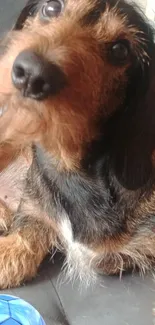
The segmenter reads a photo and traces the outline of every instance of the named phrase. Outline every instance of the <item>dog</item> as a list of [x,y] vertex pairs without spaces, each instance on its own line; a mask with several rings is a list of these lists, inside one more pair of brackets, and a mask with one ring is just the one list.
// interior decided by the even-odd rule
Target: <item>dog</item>
[[64,268],[70,278],[79,277],[83,284],[88,285],[96,279],[97,273],[118,274],[130,269],[138,269],[144,273],[153,269],[155,264],[155,54],[154,31],[138,7],[123,0],[67,0],[30,0],[21,13],[14,27],[8,34],[1,44],[0,75],[0,154],[1,158],[0,191],[1,206],[0,227],[0,289],[15,287],[34,277],[42,261],[53,249],[60,250],[65,256]]

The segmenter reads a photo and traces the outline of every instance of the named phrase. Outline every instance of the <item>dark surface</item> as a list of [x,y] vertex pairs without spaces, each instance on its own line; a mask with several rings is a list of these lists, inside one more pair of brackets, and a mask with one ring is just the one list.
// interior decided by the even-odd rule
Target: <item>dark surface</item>
[[20,288],[9,291],[5,291],[5,293],[10,293],[21,297],[33,304],[40,312],[44,318],[47,325],[70,325],[68,324],[77,325],[153,325],[153,320],[152,311],[155,300],[155,287],[151,278],[147,277],[145,279],[133,275],[124,276],[122,280],[116,277],[103,277],[99,278],[98,283],[87,291],[80,291],[78,283],[68,283],[60,271],[59,261],[56,261],[55,264],[46,263],[41,271],[39,276],[28,285]]
[[[61,263],[58,256],[56,262],[46,262],[40,271],[40,275],[33,281],[27,285],[17,289],[5,291],[5,293],[10,293],[21,297],[28,301],[36,307],[44,317],[47,325],[56,325],[60,324],[65,325],[101,325],[153,325],[153,318],[152,310],[155,303],[155,286],[151,277],[140,278],[138,275],[126,275],[121,280],[117,277],[102,277],[98,279],[98,283],[92,288],[86,291],[81,292],[77,283],[68,283],[64,278],[61,271]],[[20,11],[25,1],[21,0],[0,0],[0,32],[2,33],[7,30],[12,26],[16,16]]]

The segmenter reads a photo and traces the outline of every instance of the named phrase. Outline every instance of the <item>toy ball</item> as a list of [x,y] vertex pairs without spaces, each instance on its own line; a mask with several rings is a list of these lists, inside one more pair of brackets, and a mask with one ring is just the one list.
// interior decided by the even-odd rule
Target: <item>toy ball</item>
[[44,321],[39,313],[35,308],[25,301],[17,297],[6,295],[0,295],[0,324],[7,325],[46,325]]

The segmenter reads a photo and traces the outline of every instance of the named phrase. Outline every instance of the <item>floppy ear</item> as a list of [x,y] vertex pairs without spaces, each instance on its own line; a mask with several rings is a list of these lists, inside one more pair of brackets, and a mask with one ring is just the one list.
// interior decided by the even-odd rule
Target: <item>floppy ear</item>
[[38,0],[29,0],[25,6],[22,10],[13,28],[13,30],[18,30],[22,29],[28,17],[33,17],[35,14],[37,10],[38,5],[40,1]]
[[153,39],[153,35],[150,28],[150,30],[147,36],[147,46],[145,47],[150,61],[137,61],[129,73],[129,84],[125,102],[120,112],[114,117],[111,129],[114,137],[113,144],[113,167],[118,180],[124,187],[132,190],[136,190],[145,186],[154,178],[155,168],[155,162],[152,157],[155,151],[155,45]]

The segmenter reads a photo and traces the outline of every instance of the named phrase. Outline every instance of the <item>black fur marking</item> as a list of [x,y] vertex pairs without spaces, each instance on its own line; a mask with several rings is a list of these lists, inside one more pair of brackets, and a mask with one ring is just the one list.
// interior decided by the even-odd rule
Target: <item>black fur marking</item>
[[14,27],[14,30],[19,30],[23,28],[25,22],[28,17],[34,17],[35,15],[38,11],[40,7],[42,2],[44,1],[42,0],[29,0],[28,2],[21,12],[20,16],[18,18]]
[[50,203],[48,207],[48,214],[51,215],[51,210],[57,211],[55,217],[58,218],[65,212],[68,216],[72,224],[74,236],[79,240],[88,242],[92,240],[92,237],[98,240],[98,239],[117,235],[122,232],[125,232],[126,224],[123,214],[118,213],[111,205],[111,200],[109,186],[106,186],[104,182],[104,175],[103,179],[95,177],[94,178],[90,177],[83,172],[80,174],[72,173],[58,172],[52,161],[40,147],[35,147],[35,160],[37,161],[37,165],[41,173],[41,181],[47,191],[46,196],[46,200]]

